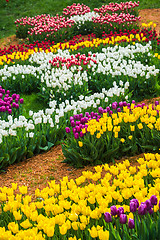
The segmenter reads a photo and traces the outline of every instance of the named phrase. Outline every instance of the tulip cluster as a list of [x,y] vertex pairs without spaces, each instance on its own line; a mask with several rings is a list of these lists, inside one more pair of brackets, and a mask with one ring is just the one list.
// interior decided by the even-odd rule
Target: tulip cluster
[[[90,120],[94,119],[98,122],[99,122],[101,117],[102,117],[103,113],[107,113],[108,112],[110,116],[115,113],[120,112],[123,108],[123,106],[127,106],[130,107],[130,103],[128,103],[126,101],[122,102],[118,102],[120,103],[114,102],[112,103],[112,107],[107,106],[106,109],[101,108],[103,107],[98,107],[98,113],[93,112],[89,113],[90,112],[85,112],[84,117],[82,113],[74,115],[70,117],[70,124],[72,128],[72,132],[73,132],[75,140],[83,137],[86,132],[87,134],[88,124],[87,124]],[[66,133],[70,133],[71,131],[71,129],[68,127],[66,127]],[[133,103],[135,103],[134,99],[132,102]],[[126,86],[127,88],[127,85]]]
[[[6,113],[11,114],[9,115],[13,114],[15,117],[17,114],[17,110],[19,110],[19,104],[23,104],[23,98],[20,99],[20,95],[19,94],[15,94],[15,93],[11,96],[10,97],[10,92],[9,90],[5,91],[5,89],[3,89],[0,85],[0,111],[1,115],[0,113],[1,120],[6,118]],[[15,108],[16,110],[16,111],[14,110]],[[19,114],[19,111],[18,112]]]
[[[122,25],[120,24],[124,25],[126,22],[128,26],[129,25],[131,24],[131,25],[135,22],[139,21],[140,19],[140,17],[135,17],[135,16],[128,13],[127,14],[123,13],[120,13],[119,15],[116,13],[114,13],[111,15],[107,13],[103,16],[104,15],[95,18],[93,21],[95,23],[106,24],[110,26],[111,27],[115,27],[116,30],[116,25]],[[138,26],[138,22],[136,25]]]
[[[110,232],[115,231],[115,233],[118,229],[118,233],[120,237],[120,239],[123,239],[126,234],[129,238],[127,239],[132,239],[132,233],[133,235],[138,237],[140,234],[142,239],[146,239],[146,235],[148,235],[151,239],[153,234],[154,236],[155,234],[155,239],[158,239],[159,231],[156,227],[155,230],[150,226],[150,230],[146,228],[150,223],[151,222],[158,226],[159,219],[158,221],[157,219],[157,215],[155,211],[154,213],[154,206],[158,206],[157,205],[158,200],[156,195],[152,195],[151,197],[143,202],[139,205],[139,201],[136,199],[131,199],[130,202],[130,211],[132,218],[128,218],[128,223],[126,226],[127,220],[127,216],[124,212],[124,208],[122,207],[118,207],[118,208],[114,205],[113,204],[110,208],[110,213],[105,211],[104,215],[104,219],[107,224],[112,223],[115,227],[113,228],[117,230],[113,230],[113,229],[112,225],[109,226]],[[159,208],[159,212],[160,212],[160,200],[158,204]],[[121,225],[125,225],[125,231],[123,231],[124,227],[124,226]],[[142,231],[143,227],[146,230]],[[146,218],[141,216],[143,216],[146,215]],[[134,229],[131,232],[130,229]],[[158,213],[158,217],[160,217]],[[152,232],[155,231],[155,233]]]
[[142,41],[149,42],[149,40],[155,40],[158,46],[160,42],[160,39],[156,38],[156,36],[157,36],[155,31],[148,31],[145,27],[142,31],[133,29],[130,31],[125,29],[124,32],[120,30],[120,34],[111,32],[110,34],[103,33],[102,35],[103,39],[96,38],[95,34],[92,34],[88,35],[88,39],[86,40],[80,35],[76,35],[71,41],[64,43],[59,43],[54,45],[54,42],[49,41],[40,43],[38,41],[32,44],[24,44],[16,46],[15,45],[11,46],[7,49],[5,47],[2,51],[0,48],[0,65],[3,65],[5,63],[9,64],[12,63],[22,60],[23,61],[28,59],[30,55],[34,54],[35,52],[39,52],[43,51],[47,53],[52,52],[56,53],[58,49],[70,49],[73,51],[86,47],[88,48],[91,47],[96,47],[102,44],[114,44],[122,42],[135,42],[139,41],[140,42]]
[[83,15],[90,12],[91,11],[90,8],[82,3],[83,4],[77,3],[79,4],[74,3],[70,6],[67,6],[67,7],[63,9],[63,15],[70,17],[76,15]]
[[117,12],[128,12],[126,13],[133,11],[135,7],[138,7],[139,5],[139,0],[138,2],[134,2],[130,1],[131,2],[121,2],[120,4],[118,3],[110,3],[107,5],[102,5],[102,7],[98,9],[99,8],[94,8],[94,11],[100,13],[104,15],[107,12],[112,12],[110,13]]
[[[152,234],[156,234],[154,239],[157,239],[158,231],[160,196],[160,190],[159,185],[160,175],[156,176],[153,181],[151,177],[153,170],[159,172],[160,160],[160,154],[148,154],[138,159],[139,165],[133,167],[130,162],[126,160],[120,163],[110,166],[108,164],[95,166],[93,171],[83,171],[81,176],[74,180],[64,176],[60,183],[56,185],[55,181],[48,182],[49,186],[41,190],[36,189],[34,196],[35,200],[33,201],[31,196],[27,194],[27,186],[18,186],[13,182],[11,187],[0,187],[0,200],[2,209],[0,217],[1,222],[0,231],[0,239],[23,239],[26,234],[29,239],[47,239],[57,237],[61,240],[65,238],[71,240],[79,239],[84,240],[91,238],[97,238],[101,240],[105,240],[112,239],[112,235],[119,236],[120,240],[126,235],[131,240],[134,234],[138,239],[141,235],[146,240],[146,230],[142,231],[142,229],[146,228],[151,239]],[[143,212],[145,212],[145,216],[142,216]],[[147,182],[144,181],[147,177]]]
[[63,58],[58,56],[52,59],[54,60],[48,62],[52,64],[52,66],[56,66],[57,68],[62,67],[65,65],[67,68],[68,70],[72,65],[77,66],[88,65],[90,62],[91,61],[94,63],[96,63],[96,60],[92,59],[90,56],[88,57],[87,58],[85,54],[82,55],[79,53],[75,55],[75,57],[72,55],[71,54],[71,58]]
[[[95,164],[99,162],[103,162],[112,161],[112,159],[121,157],[125,154],[134,155],[149,150],[155,151],[159,151],[157,144],[157,137],[159,133],[160,127],[159,113],[160,107],[159,102],[155,102],[155,106],[151,105],[147,106],[146,107],[144,103],[136,105],[132,101],[132,104],[124,102],[117,103],[118,102],[113,102],[112,105],[113,112],[108,106],[106,109],[99,107],[99,114],[96,113],[88,114],[87,118],[80,114],[70,118],[70,124],[73,129],[72,133],[69,127],[65,130],[68,134],[68,138],[65,145],[63,145],[63,153],[66,158],[66,162],[74,164],[77,166],[82,166],[87,164],[91,162]],[[74,154],[76,151],[75,161],[73,161],[72,154],[70,157],[68,153],[69,151],[71,155],[73,150]],[[103,118],[100,114],[103,114]],[[73,120],[78,120],[76,122]],[[123,110],[120,108],[123,107]]]
[[[111,14],[107,13],[106,12],[104,16],[105,9],[102,15],[102,9],[96,11],[100,12],[100,16],[97,12],[91,12],[89,7],[79,4],[74,4],[64,9],[62,16],[57,15],[54,17],[44,14],[33,17],[27,17],[15,20],[15,22],[17,29],[16,33],[17,37],[22,38],[28,38],[29,42],[34,42],[38,40],[44,40],[51,39],[52,41],[59,42],[62,40],[66,39],[69,34],[71,39],[77,32],[83,34],[87,31],[91,33],[95,31],[100,37],[102,32],[101,25],[107,25],[110,27],[110,31],[115,29],[120,30],[123,25],[128,29],[130,29],[130,25],[137,27],[138,23],[134,23],[141,18],[137,17],[133,14],[123,12],[124,9],[130,9],[134,10],[134,7],[140,5],[136,3],[129,2],[129,3],[112,6],[108,6],[109,10],[110,8],[114,9],[114,7],[116,12],[118,8],[123,10],[118,13],[112,13],[115,11],[113,10]],[[108,27],[103,26],[108,33]],[[88,26],[88,21],[92,22]],[[96,24],[99,23],[99,25]]]

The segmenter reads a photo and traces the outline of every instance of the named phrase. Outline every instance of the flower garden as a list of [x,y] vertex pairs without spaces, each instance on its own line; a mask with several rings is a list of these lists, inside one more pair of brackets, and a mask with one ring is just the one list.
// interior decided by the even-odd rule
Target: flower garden
[[[49,181],[47,186],[41,190],[37,188],[33,197],[29,196],[26,185],[19,186],[14,182],[10,187],[0,186],[0,239],[27,239],[46,239],[83,240],[98,239],[102,240],[113,239],[159,239],[160,229],[160,129],[160,102],[156,100],[154,104],[138,103],[146,98],[160,96],[160,38],[155,29],[156,25],[152,22],[140,26],[137,8],[140,2],[111,3],[92,10],[84,4],[73,4],[64,8],[62,14],[54,16],[44,14],[33,17],[24,17],[16,20],[16,37],[26,39],[26,43],[0,50],[0,170],[3,171],[13,164],[18,164],[61,143],[64,158],[63,162],[76,168],[82,168],[86,166],[93,166],[93,171],[82,171],[81,176],[75,179],[70,179],[66,176],[58,183],[54,180]],[[25,108],[25,101],[21,95],[36,94],[43,108],[37,112]],[[133,167],[129,160],[119,161],[114,160],[144,153]]]

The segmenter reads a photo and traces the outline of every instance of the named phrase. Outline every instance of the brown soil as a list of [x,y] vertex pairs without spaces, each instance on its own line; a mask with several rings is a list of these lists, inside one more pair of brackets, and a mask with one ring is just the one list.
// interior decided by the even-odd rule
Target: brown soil
[[141,23],[146,23],[148,24],[150,22],[156,23],[157,27],[156,25],[156,28],[155,28],[159,36],[160,32],[160,8],[158,9],[144,9],[139,11],[139,16],[141,16]]
[[[13,165],[8,167],[7,171],[3,173],[0,173],[0,187],[5,186],[10,187],[12,182],[18,183],[19,186],[24,185],[28,186],[28,194],[34,195],[34,192],[37,188],[42,189],[47,186],[49,181],[54,180],[58,183],[64,176],[68,176],[69,179],[73,178],[74,179],[80,176],[83,171],[90,170],[94,170],[94,167],[88,166],[82,169],[76,169],[62,162],[64,158],[62,152],[61,145],[54,147],[49,151],[35,156],[22,162]],[[157,24],[156,30],[160,32],[160,9],[144,9],[146,10],[141,10],[139,14],[142,18],[141,22],[150,23],[148,22],[152,21]],[[10,44],[14,45],[15,44],[20,44],[19,40],[14,37],[16,36],[12,36],[7,38],[0,41],[0,47],[9,47]],[[133,157],[128,158],[132,165],[137,165],[136,159],[144,155],[142,153],[141,155]],[[160,96],[159,98],[144,101],[147,104],[152,103],[156,100],[160,100]],[[115,162],[123,161],[125,158],[122,159]]]

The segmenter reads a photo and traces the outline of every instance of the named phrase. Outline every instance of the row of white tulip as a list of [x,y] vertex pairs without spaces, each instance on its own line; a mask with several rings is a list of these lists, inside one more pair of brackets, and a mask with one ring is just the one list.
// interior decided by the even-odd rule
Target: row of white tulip
[[[58,68],[53,67],[49,62],[54,58],[58,56],[61,58],[66,59],[73,57],[75,58],[75,55],[70,53],[69,50],[60,50],[55,54],[51,52],[50,53],[40,52],[35,53],[29,58],[30,65],[21,65],[19,64],[12,66],[5,65],[3,69],[0,70],[0,75],[3,81],[8,80],[6,79],[11,78],[16,82],[16,75],[20,75],[22,79],[26,78],[32,75],[40,81],[43,87],[43,92],[48,91],[50,92],[50,98],[51,100],[55,99],[54,91],[59,92],[63,91],[64,97],[68,90],[77,85],[82,86],[90,80],[94,78],[95,75],[99,74],[103,74],[106,80],[107,79],[107,75],[111,75],[113,77],[118,76],[122,76],[122,81],[126,82],[126,76],[134,78],[140,77],[144,77],[144,82],[152,76],[156,76],[159,72],[159,69],[154,65],[150,66],[146,63],[136,60],[136,56],[140,53],[143,59],[143,54],[147,54],[150,58],[151,42],[144,45],[137,43],[134,45],[129,44],[124,47],[117,45],[113,47],[102,48],[102,52],[91,53],[93,52],[88,52],[91,59],[87,65],[87,69],[82,70],[82,66],[78,66],[74,65],[69,68],[66,67],[66,65]],[[93,60],[97,62],[91,61]]]

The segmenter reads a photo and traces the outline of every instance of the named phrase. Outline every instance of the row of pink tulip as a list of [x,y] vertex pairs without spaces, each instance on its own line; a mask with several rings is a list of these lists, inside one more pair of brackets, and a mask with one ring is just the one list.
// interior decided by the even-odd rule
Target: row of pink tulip
[[114,2],[107,4],[109,5],[102,5],[102,7],[98,9],[99,8],[94,8],[94,11],[99,13],[104,14],[107,12],[116,12],[120,11],[122,12],[126,11],[124,12],[129,12],[131,9],[134,10],[134,8],[139,6],[139,0],[138,2],[134,2],[131,1],[127,2],[121,2],[120,4],[118,3],[112,3]]

